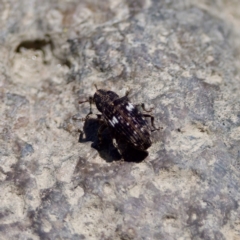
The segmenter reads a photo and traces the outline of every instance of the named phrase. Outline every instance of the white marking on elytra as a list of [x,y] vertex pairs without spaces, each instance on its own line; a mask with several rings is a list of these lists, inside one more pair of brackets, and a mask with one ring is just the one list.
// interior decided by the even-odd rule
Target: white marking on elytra
[[114,125],[114,124],[110,119],[109,122],[113,127]]
[[134,108],[134,107],[131,103],[127,103],[129,104],[126,106],[126,108],[130,113]]
[[112,123],[115,124],[119,123],[118,122],[117,118],[114,116],[112,119]]

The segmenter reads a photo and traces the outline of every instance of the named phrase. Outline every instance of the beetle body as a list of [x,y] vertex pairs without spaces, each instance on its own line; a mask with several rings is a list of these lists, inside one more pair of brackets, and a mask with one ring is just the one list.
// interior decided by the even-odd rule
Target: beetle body
[[102,114],[102,118],[104,122],[108,127],[114,138],[120,139],[135,148],[140,150],[144,150],[148,149],[151,145],[151,130],[148,123],[145,118],[143,114],[137,109],[137,107],[130,103],[127,96],[122,97],[120,98],[115,92],[98,89],[93,97],[93,102],[95,102],[97,108]]

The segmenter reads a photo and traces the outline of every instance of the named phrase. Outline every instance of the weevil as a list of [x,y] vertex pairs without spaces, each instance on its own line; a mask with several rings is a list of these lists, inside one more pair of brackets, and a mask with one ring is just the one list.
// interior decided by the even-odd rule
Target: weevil
[[[109,128],[112,138],[123,141],[131,146],[136,149],[144,151],[150,147],[152,143],[151,136],[151,132],[160,129],[155,127],[154,122],[154,117],[148,113],[152,111],[152,109],[146,111],[144,104],[140,104],[145,113],[138,110],[138,105],[134,105],[128,100],[129,91],[126,92],[125,96],[121,97],[114,92],[109,90],[97,89],[95,84],[96,90],[94,95],[87,100],[78,102],[81,104],[86,102],[90,102],[90,111],[84,119],[87,120],[92,113],[92,104],[96,103],[95,104],[98,110],[102,114],[97,114],[98,119],[102,123],[98,131],[98,137],[101,144],[101,135],[104,129],[107,127]],[[152,128],[150,127],[148,121],[145,119],[149,117],[151,120],[151,124]]]

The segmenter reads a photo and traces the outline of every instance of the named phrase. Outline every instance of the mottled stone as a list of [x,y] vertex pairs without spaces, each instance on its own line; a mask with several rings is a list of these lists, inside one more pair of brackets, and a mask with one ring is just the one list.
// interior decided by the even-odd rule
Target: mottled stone
[[[53,1],[12,0],[2,3],[1,12],[0,50],[1,54],[0,67],[0,188],[0,239],[165,239],[195,239],[240,240],[240,173],[240,113],[239,44],[240,4],[235,1],[184,1],[180,0],[161,1],[149,0],[133,1]],[[123,158],[127,161],[120,161],[122,157],[112,141],[108,129],[103,132],[104,148],[98,149],[97,131],[100,125],[96,118],[84,122],[77,120],[85,117],[89,110],[89,104],[78,105],[78,101],[94,94],[94,83],[99,88],[109,89],[123,96],[128,88],[132,90],[130,96],[132,103],[144,102],[149,108],[154,106],[153,113],[156,117],[156,125],[162,128],[153,133],[153,144],[146,155],[127,149]],[[79,129],[83,129],[85,134],[80,134]]]

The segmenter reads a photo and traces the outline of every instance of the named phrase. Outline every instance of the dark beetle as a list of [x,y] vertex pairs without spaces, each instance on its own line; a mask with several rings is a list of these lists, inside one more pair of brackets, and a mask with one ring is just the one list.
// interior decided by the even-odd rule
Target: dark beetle
[[[98,118],[102,123],[98,131],[98,136],[101,143],[101,134],[104,129],[108,127],[110,131],[113,138],[123,141],[135,148],[143,151],[149,148],[152,144],[151,137],[151,132],[158,129],[154,126],[154,117],[148,114],[145,114],[139,111],[137,107],[130,103],[128,97],[129,92],[127,92],[125,96],[120,98],[115,92],[101,89],[97,89],[93,97],[90,97],[87,101],[79,102],[80,104],[86,102],[90,102],[90,111],[85,120],[92,114],[92,109],[91,107],[92,103],[95,103],[97,108],[102,114],[97,114]],[[144,117],[150,117],[153,129],[150,128],[149,124]],[[144,104],[142,104],[142,107],[145,112],[151,112],[145,109]]]

